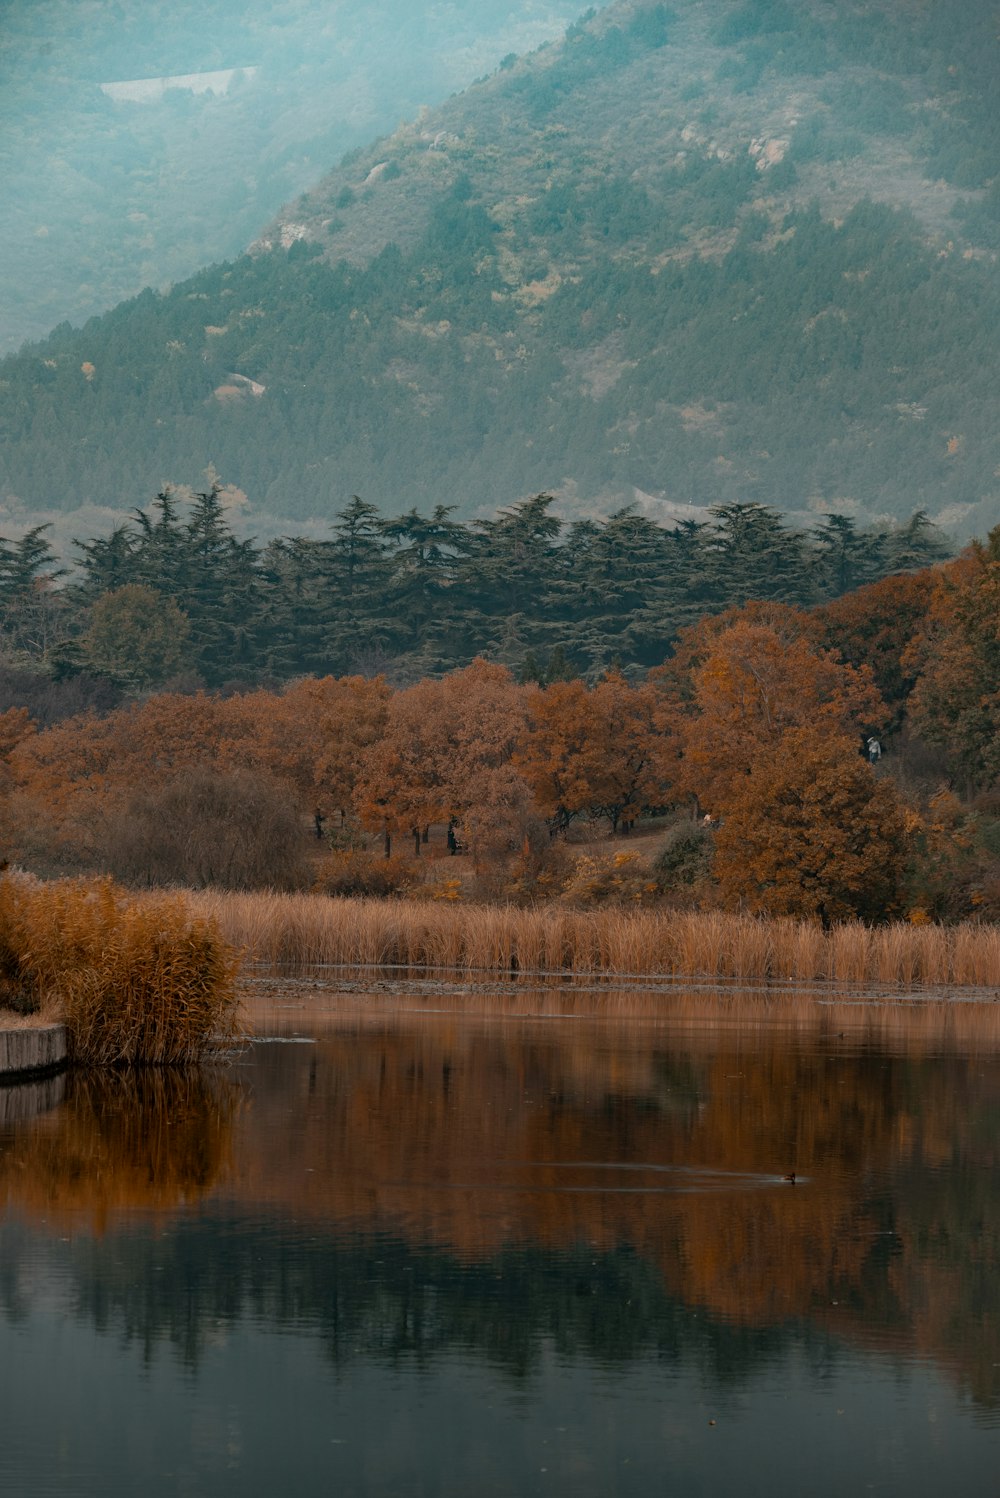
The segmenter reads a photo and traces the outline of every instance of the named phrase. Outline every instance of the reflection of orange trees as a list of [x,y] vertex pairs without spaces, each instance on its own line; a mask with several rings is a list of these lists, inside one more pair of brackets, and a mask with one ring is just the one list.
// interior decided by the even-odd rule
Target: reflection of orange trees
[[860,1286],[869,1239],[867,1216],[860,1189],[862,1170],[892,1157],[898,1123],[896,1102],[885,1091],[884,1073],[855,1061],[848,1068],[791,1047],[758,1055],[725,1054],[714,1058],[706,1084],[711,1104],[700,1114],[691,1144],[708,1159],[725,1161],[727,1169],[748,1173],[796,1173],[802,1184],[742,1195],[734,1200],[702,1197],[692,1200],[685,1210],[681,1294],[737,1321],[763,1322],[805,1312],[837,1280]]
[[1000,1389],[1000,1298],[996,1292],[1000,1265],[1000,1227],[996,1183],[1000,1159],[1000,1139],[996,1127],[996,1070],[980,1063],[950,1074],[938,1066],[921,1070],[919,1105],[908,1119],[909,1132],[902,1150],[905,1171],[897,1223],[897,1252],[890,1262],[889,1283],[897,1302],[907,1309],[913,1345],[950,1369],[960,1384],[979,1400],[996,1400]]
[[[403,1237],[412,1251],[430,1245],[477,1264],[525,1244],[566,1254],[632,1248],[673,1294],[725,1321],[753,1327],[806,1316],[868,1343],[889,1337],[928,1354],[984,1398],[996,1391],[1000,1344],[1000,1202],[992,1182],[1000,1157],[994,1120],[1000,1056],[994,1007],[984,1006],[981,1044],[968,1030],[960,1057],[949,1053],[940,1015],[904,1056],[878,1045],[878,1026],[840,1042],[850,1011],[836,1009],[769,1044],[744,1029],[728,1034],[692,1027],[683,1035],[582,1020],[562,1031],[432,1017],[408,1031],[372,1016],[321,1035],[315,1047],[268,1045],[254,1055],[254,1092],[229,1145],[234,1093],[218,1082],[145,1074],[132,1086],[74,1083],[66,1107],[14,1132],[0,1157],[0,1188],[10,1208],[52,1220],[88,1212],[100,1226],[130,1212],[170,1212],[210,1191],[218,1208],[294,1220],[311,1236]],[[782,1183],[794,1169],[801,1184]]]
[[[744,1324],[765,1324],[786,1316],[826,1313],[831,1291],[862,1306],[887,1297],[914,1303],[932,1297],[937,1267],[913,1242],[913,1284],[901,1287],[876,1258],[880,1242],[877,1199],[888,1177],[950,1138],[972,1148],[968,1122],[947,1104],[947,1091],[926,1090],[920,1061],[829,1057],[791,1039],[778,1052],[732,1042],[644,1053],[584,1029],[561,1043],[489,1035],[459,1022],[413,1032],[322,1039],[314,1066],[290,1069],[296,1094],[274,1093],[275,1118],[266,1113],[264,1088],[235,1162],[236,1193],[374,1232],[399,1231],[412,1241],[433,1243],[475,1260],[522,1240],[564,1251],[581,1242],[604,1251],[626,1242],[659,1268],[669,1286],[687,1301]],[[792,1187],[780,1178],[793,1168],[804,1181]],[[270,1064],[289,1067],[277,1047]],[[908,1215],[896,1209],[898,1232]]]
[[89,1221],[98,1234],[132,1214],[165,1214],[206,1196],[229,1162],[236,1092],[223,1078],[204,1074],[148,1069],[141,1072],[108,1076],[72,1074],[66,1102],[56,1110],[16,1132],[0,1154],[0,1197],[7,1209],[29,1218],[70,1222]]

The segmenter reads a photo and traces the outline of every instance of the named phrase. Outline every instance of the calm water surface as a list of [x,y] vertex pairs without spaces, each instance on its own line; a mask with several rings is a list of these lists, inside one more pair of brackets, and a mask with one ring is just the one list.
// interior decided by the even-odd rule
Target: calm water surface
[[257,1042],[226,1069],[133,1081],[71,1079],[0,1094],[0,1486],[3,1497],[156,1495],[542,1495],[607,1498],[623,1495],[1000,1495],[1000,1005],[906,1016],[788,1000],[785,1010],[750,1001],[658,1000],[651,1014],[631,998],[600,1019],[595,995],[496,996],[481,1014],[460,1014],[429,985],[338,998],[311,980],[260,989]]

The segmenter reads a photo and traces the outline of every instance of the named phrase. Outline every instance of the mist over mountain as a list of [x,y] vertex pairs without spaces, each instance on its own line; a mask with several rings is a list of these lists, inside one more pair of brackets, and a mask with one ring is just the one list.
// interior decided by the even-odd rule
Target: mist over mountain
[[4,226],[4,295],[0,300],[0,351],[12,350],[66,318],[76,323],[151,285],[161,287],[209,262],[240,253],[283,202],[312,183],[338,156],[492,69],[510,50],[526,50],[559,33],[577,10],[575,0],[459,0],[428,7],[395,0],[199,0],[92,0],[85,5],[59,0],[3,0],[0,4],[0,212]]
[[994,5],[891,0],[848,6],[817,0],[711,0],[676,7],[625,0],[572,25],[565,36],[348,156],[315,189],[280,212],[241,259],[205,270],[161,296],[151,291],[74,331],[68,327],[2,365],[0,487],[11,515],[142,504],[164,480],[196,483],[208,463],[249,496],[251,522],[323,522],[355,492],[390,513],[444,502],[464,517],[489,513],[525,493],[554,491],[567,514],[597,514],[634,499],[658,520],[739,499],[763,501],[795,516],[837,511],[880,523],[923,508],[958,535],[984,530],[1000,517],[997,330],[1000,325],[1000,125],[994,92],[1000,61]]

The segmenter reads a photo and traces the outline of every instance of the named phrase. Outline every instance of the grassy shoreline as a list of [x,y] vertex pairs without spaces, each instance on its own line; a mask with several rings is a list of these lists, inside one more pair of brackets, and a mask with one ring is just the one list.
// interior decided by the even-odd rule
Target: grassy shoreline
[[188,896],[193,913],[214,919],[223,938],[250,960],[282,965],[328,965],[529,974],[603,974],[634,978],[662,976],[763,983],[818,982],[902,988],[914,985],[1000,989],[1000,926],[969,923],[948,927],[899,923],[873,929],[853,921],[825,931],[816,923],[711,912],[624,910],[619,907],[590,910],[332,898],[305,894],[239,894],[205,890]]

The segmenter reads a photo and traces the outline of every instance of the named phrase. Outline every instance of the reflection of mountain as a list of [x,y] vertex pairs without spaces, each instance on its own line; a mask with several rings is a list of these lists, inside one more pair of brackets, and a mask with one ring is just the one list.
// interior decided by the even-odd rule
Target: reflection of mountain
[[[89,1317],[114,1311],[145,1342],[166,1335],[194,1359],[213,1325],[244,1318],[317,1327],[335,1360],[473,1348],[515,1370],[532,1366],[543,1340],[605,1362],[654,1354],[742,1378],[764,1355],[791,1344],[824,1347],[831,1336],[933,1358],[984,1404],[1000,1397],[1000,1200],[994,1178],[999,1142],[995,1119],[1000,1063],[996,1058],[892,1054],[827,1035],[671,1035],[669,1031],[577,1025],[564,1030],[429,1020],[409,1031],[372,1025],[305,1045],[258,1046],[222,1088],[156,1082],[147,1098],[77,1092],[60,1112],[19,1132],[0,1158],[8,1203],[31,1222],[83,1210],[115,1225],[105,1240],[52,1249],[75,1281],[75,1301]],[[169,1235],[151,1234],[125,1218],[148,1210],[171,1213]],[[19,1291],[12,1243],[5,1253],[8,1305]],[[232,1083],[243,1083],[246,1105],[234,1112]],[[780,1179],[793,1166],[805,1182],[792,1188]]]

